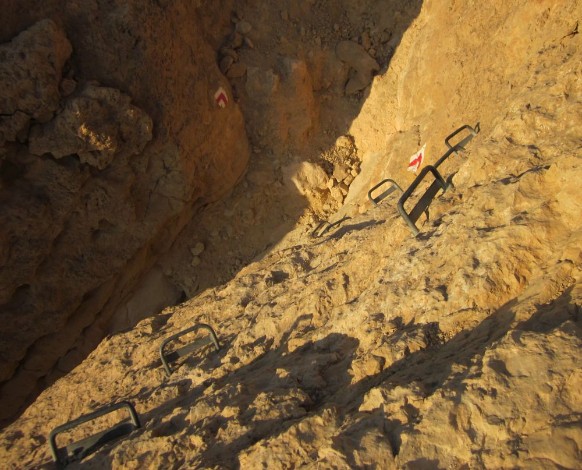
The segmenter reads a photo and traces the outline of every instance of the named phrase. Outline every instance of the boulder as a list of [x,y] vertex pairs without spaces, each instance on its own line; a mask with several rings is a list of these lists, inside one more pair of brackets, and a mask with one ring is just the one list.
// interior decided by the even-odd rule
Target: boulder
[[64,34],[52,20],[43,20],[24,31],[8,43],[0,45],[0,147],[7,141],[14,141],[22,130],[26,131],[31,119],[42,122],[49,121],[58,107],[60,98],[59,89],[63,66],[72,53],[72,47]]
[[380,70],[378,63],[368,53],[362,46],[353,41],[341,41],[336,48],[336,54],[338,58],[349,65],[354,71],[347,83],[345,89],[345,94],[352,94],[362,90],[371,83],[374,73]]
[[48,123],[31,128],[29,149],[32,154],[41,155],[48,153],[57,159],[74,154],[78,155],[82,163],[86,163],[99,169],[103,169],[109,165],[117,153],[121,150],[128,155],[138,154],[152,138],[152,120],[146,113],[131,104],[131,99],[116,89],[89,84],[77,95],[70,97],[65,103],[63,110]]

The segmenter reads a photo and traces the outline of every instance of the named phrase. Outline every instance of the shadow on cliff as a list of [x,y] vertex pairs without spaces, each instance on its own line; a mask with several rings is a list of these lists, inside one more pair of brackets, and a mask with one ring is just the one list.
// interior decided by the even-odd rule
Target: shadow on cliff
[[[546,334],[568,321],[574,322],[576,327],[570,330],[580,337],[582,332],[582,318],[578,307],[572,297],[573,285],[549,304],[536,306],[536,311],[526,320],[516,323],[514,310],[518,300],[508,302],[474,328],[460,332],[444,344],[437,343],[425,349],[408,355],[380,373],[362,380],[349,389],[346,394],[331,398],[344,405],[343,414],[358,417],[334,439],[337,449],[342,451],[348,458],[358,449],[361,438],[372,427],[380,430],[390,443],[394,458],[399,454],[403,433],[413,433],[415,426],[422,421],[421,411],[405,399],[400,407],[406,419],[402,421],[386,415],[381,405],[374,410],[358,413],[368,391],[381,385],[383,389],[414,386],[419,388],[423,399],[441,390],[450,390],[453,402],[459,404],[466,389],[465,380],[470,377],[474,370],[483,371],[483,357],[486,351],[512,329],[518,337],[522,332],[529,331]],[[421,460],[406,463],[406,468],[440,468],[438,462]],[[406,328],[419,328],[436,340],[435,331],[430,325],[407,325]],[[502,361],[490,361],[487,365],[503,374],[508,372]],[[457,372],[453,372],[453,365],[462,366]]]
[[[284,433],[303,419],[320,414],[326,407],[333,411],[329,419],[335,422],[334,435],[325,436],[353,469],[358,466],[354,452],[362,449],[362,440],[371,430],[384,436],[395,457],[400,453],[402,433],[412,433],[423,415],[410,401],[402,400],[400,417],[386,415],[380,402],[377,409],[359,411],[368,392],[379,385],[384,389],[415,387],[423,399],[445,389],[451,392],[451,400],[459,404],[466,389],[465,380],[476,370],[482,370],[484,353],[513,328],[516,332],[533,331],[543,334],[559,327],[567,321],[574,321],[579,335],[582,320],[569,288],[548,305],[539,305],[528,319],[516,323],[514,311],[517,301],[509,301],[471,330],[462,331],[444,344],[438,338],[438,324],[398,324],[398,330],[387,340],[392,343],[401,342],[409,335],[419,331],[423,332],[428,344],[427,348],[406,355],[382,371],[352,384],[353,364],[360,341],[346,334],[332,333],[317,341],[310,341],[295,349],[289,351],[289,339],[300,319],[287,331],[278,347],[268,351],[247,365],[213,382],[195,387],[183,395],[147,412],[143,417],[145,429],[154,436],[187,436],[193,434],[201,436],[206,444],[196,461],[197,466],[224,465],[230,468],[240,468],[239,453],[260,441],[267,445],[267,441]],[[236,413],[231,417],[216,413],[195,418],[197,403],[204,411],[208,405],[220,410],[230,407]],[[221,442],[220,437],[233,425],[245,430],[230,442]],[[439,468],[437,461],[406,462],[407,468]],[[104,453],[95,457],[101,462],[110,461],[111,456]],[[273,344],[264,337],[257,339],[258,343]],[[210,394],[203,391],[211,386],[215,391]],[[166,415],[173,415],[172,420],[163,422]],[[177,409],[182,409],[183,413],[172,413]]]
[[[292,166],[316,160],[331,179],[334,172],[334,164],[319,160],[317,156],[333,150],[339,137],[350,135],[351,126],[371,93],[371,85],[349,95],[344,94],[345,86],[353,79],[355,70],[346,64],[336,69],[319,65],[318,60],[342,63],[336,56],[336,47],[341,41],[350,39],[357,43],[372,27],[381,32],[375,56],[380,68],[376,74],[381,75],[386,72],[404,34],[419,13],[423,2],[416,0],[404,4],[396,0],[369,2],[371,10],[366,12],[363,6],[348,5],[352,15],[357,17],[360,24],[353,24],[343,32],[340,26],[324,46],[297,34],[287,34],[286,23],[280,29],[275,26],[280,22],[279,15],[286,5],[253,12],[253,18],[269,31],[276,57],[269,51],[240,49],[241,58],[245,53],[253,65],[244,76],[229,80],[245,118],[248,137],[253,150],[246,175],[227,198],[204,208],[177,242],[170,255],[176,264],[183,262],[183,254],[198,240],[203,241],[206,249],[199,259],[193,258],[194,267],[190,278],[182,280],[185,285],[183,300],[193,297],[204,290],[226,283],[251,262],[262,258],[294,228],[310,203],[310,197],[301,193],[291,181]],[[299,12],[304,10],[306,29],[310,18],[326,12],[314,13],[312,2],[304,1],[293,7]],[[285,52],[278,52],[279,35],[285,37]],[[373,16],[377,10],[383,10],[372,22],[363,20]],[[328,35],[323,26],[321,31],[314,30],[313,34]],[[339,238],[351,228],[346,228],[334,236]],[[242,10],[254,8],[251,1]],[[316,87],[314,81],[328,84]],[[314,89],[305,90],[309,83]],[[276,18],[267,18],[274,13]],[[316,192],[326,192],[320,188]]]
[[[131,231],[110,244],[123,252],[121,256],[112,256],[116,263],[103,263],[102,270],[111,270],[119,264],[119,276],[110,276],[96,288],[92,287],[104,272],[84,272],[85,264],[94,259],[97,252],[90,239],[86,249],[79,246],[79,253],[60,279],[52,279],[51,285],[65,285],[64,281],[72,279],[88,291],[60,293],[58,297],[77,296],[82,304],[72,313],[56,307],[54,316],[62,315],[73,324],[83,324],[79,318],[96,297],[100,297],[102,311],[95,312],[93,324],[83,326],[77,339],[75,326],[72,334],[53,329],[59,322],[50,320],[43,310],[44,320],[48,325],[41,338],[47,349],[61,348],[57,358],[41,350],[47,369],[33,374],[25,367],[27,361],[34,362],[36,352],[34,337],[25,358],[18,361],[11,376],[2,384],[0,414],[2,427],[16,419],[41,391],[81,363],[102,338],[109,334],[112,321],[107,317],[130,298],[156,260],[168,255],[168,250],[178,229],[172,230],[168,225],[184,223],[182,214],[160,223],[153,242],[149,239],[143,245],[145,234]],[[239,270],[274,246],[296,225],[308,202],[293,186],[285,183],[281,168],[272,166],[273,151],[259,151],[252,156],[248,175],[224,201],[205,206],[195,217],[193,237],[206,240],[216,239],[215,249],[208,248],[197,267],[199,274],[186,289],[182,300],[193,296],[205,289],[226,283],[236,275]],[[183,99],[173,102],[155,94],[149,82],[136,73],[140,64],[154,65],[143,44],[149,36],[142,36],[129,28],[123,36],[125,42],[114,48],[115,39],[107,34],[114,25],[103,23],[89,24],[90,15],[81,8],[62,9],[57,1],[48,2],[41,9],[27,8],[27,3],[10,0],[5,9],[8,20],[0,28],[0,39],[7,40],[38,20],[48,17],[63,25],[73,45],[72,69],[79,81],[97,79],[104,85],[118,88],[128,93],[137,106],[142,107],[154,118],[154,128],[159,135],[170,133],[171,123],[166,121],[175,116],[168,111],[178,106],[187,107]],[[303,161],[313,157],[313,148],[332,149],[338,137],[348,134],[352,122],[358,115],[370,92],[369,87],[349,98],[334,92],[325,98],[334,102],[329,108],[338,112],[320,116],[323,121],[333,115],[333,127],[322,121],[315,126],[308,146],[311,150],[296,155]],[[396,0],[390,0],[373,4],[395,13],[387,38],[386,52],[378,55],[379,73],[384,73],[403,35],[420,11],[422,0],[415,0],[403,6]],[[305,55],[322,50],[299,36],[288,56]],[[133,71],[110,70],[119,59],[117,51],[127,51]],[[109,11],[109,3],[96,1],[96,11],[103,8],[119,22],[128,21],[123,9]],[[151,181],[147,179],[132,188],[132,196],[146,195],[153,192]],[[338,35],[331,41],[351,39],[364,31],[363,18],[360,24],[353,25],[353,30]],[[160,68],[156,92],[167,91],[163,82],[166,71]],[[166,161],[156,153],[150,160],[165,170]],[[207,39],[219,50],[218,33],[212,32]],[[98,186],[100,173],[92,172],[89,179],[92,185]],[[325,93],[320,90],[313,94],[319,100]],[[253,204],[239,203],[253,197]],[[302,2],[303,7],[309,9],[311,2]],[[107,226],[108,217],[98,223]],[[206,28],[213,19],[205,19]],[[14,305],[14,311],[18,313],[20,305]],[[188,77],[180,75],[189,86]],[[166,173],[159,180],[170,179]],[[119,202],[113,197],[112,207]],[[238,220],[247,221],[246,228]],[[188,123],[195,127],[193,117]],[[175,139],[183,135],[176,131]],[[135,156],[135,160],[143,160],[142,156]],[[101,45],[96,49],[92,41]],[[123,325],[130,329],[133,324]]]

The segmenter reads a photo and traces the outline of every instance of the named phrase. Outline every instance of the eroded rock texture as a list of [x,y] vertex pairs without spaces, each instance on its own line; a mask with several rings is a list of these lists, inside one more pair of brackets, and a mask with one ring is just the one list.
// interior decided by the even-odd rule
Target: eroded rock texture
[[28,127],[32,119],[38,122],[48,122],[58,108],[60,99],[59,87],[64,63],[71,55],[72,47],[62,30],[60,30],[52,20],[43,20],[20,34],[7,44],[0,45],[0,147],[7,142],[14,141],[19,137],[25,139]]
[[[185,0],[158,1],[165,9],[119,0],[66,2],[65,27],[75,49],[77,72],[65,71],[57,116],[95,78],[107,89],[115,88],[153,119],[153,137],[140,154],[119,151],[103,170],[81,163],[77,156],[30,156],[27,143],[5,147],[3,180],[22,209],[12,214],[36,231],[23,242],[46,253],[31,262],[31,280],[51,278],[51,285],[20,280],[7,304],[12,312],[33,312],[39,299],[56,312],[76,279],[84,286],[101,286],[84,295],[79,312],[57,325],[41,325],[51,333],[35,343],[2,396],[42,369],[51,353],[66,350],[57,362],[60,370],[70,369],[111,324],[110,312],[126,292],[134,295],[114,315],[114,328],[135,325],[107,336],[80,365],[43,391],[18,419],[0,430],[0,461],[8,468],[51,466],[47,435],[57,426],[116,401],[132,400],[144,427],[88,456],[81,465],[88,468],[557,468],[578,468],[582,446],[580,353],[582,344],[582,204],[579,187],[582,176],[582,73],[577,19],[582,15],[580,2],[468,2],[283,0],[275,2],[238,1],[231,17],[222,21],[223,2],[206,2],[198,17]],[[461,124],[481,122],[481,132],[438,169],[453,184],[417,221],[420,235],[413,236],[396,208],[396,192],[374,206],[366,194],[382,178],[391,177],[404,188],[415,176],[407,170],[410,155],[426,143],[425,165],[435,162],[447,150],[443,139]],[[182,232],[162,262],[131,290],[143,267],[166,248],[194,196],[220,193],[239,167],[235,108],[212,108],[216,62],[230,78],[233,90],[218,80],[244,110],[254,153],[248,173],[230,195],[208,207]],[[176,361],[168,378],[159,359],[159,343],[198,322],[216,327],[222,348],[201,347]],[[146,298],[171,289],[167,267],[191,299],[138,323]],[[212,58],[183,39],[206,21],[222,34]],[[72,442],[119,422],[117,414],[70,432]],[[164,228],[154,242],[140,245],[150,224]],[[8,334],[17,335],[28,319],[13,313]],[[355,55],[338,57],[338,46],[346,40]],[[139,73],[141,62],[159,66],[156,74]],[[115,127],[92,126],[101,135],[113,135]],[[196,63],[194,75],[181,61]],[[65,340],[76,335],[79,339],[72,348]],[[20,247],[19,257],[33,252]]]
[[[248,145],[241,113],[232,99],[224,110],[217,108],[212,97],[219,85],[229,92],[230,87],[216,65],[213,46],[204,41],[195,5],[183,4],[170,12],[155,3],[147,6],[124,2],[51,2],[30,9],[31,1],[7,6],[7,14],[20,11],[13,21],[3,23],[0,33],[5,42],[0,47],[0,314],[2,321],[0,337],[0,419],[12,416],[38,390],[75,365],[110,331],[113,314],[130,300],[132,292],[198,208],[226,193],[236,182],[248,163]],[[216,24],[229,21],[217,13]],[[167,22],[158,21],[160,15],[168,15]],[[16,29],[26,22],[25,30]]]
[[30,133],[29,148],[31,153],[38,156],[48,153],[57,159],[70,155],[78,155],[80,161],[102,170],[110,164],[116,154],[120,152],[128,156],[141,153],[152,137],[152,120],[146,113],[131,104],[129,97],[122,94],[119,90],[87,84],[81,92],[67,99],[61,112],[47,124],[35,126]]

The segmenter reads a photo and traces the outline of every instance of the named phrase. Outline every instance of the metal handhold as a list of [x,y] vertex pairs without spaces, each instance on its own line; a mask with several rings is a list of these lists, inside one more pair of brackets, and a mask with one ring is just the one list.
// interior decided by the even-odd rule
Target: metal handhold
[[[368,195],[368,199],[377,207],[378,203],[388,196],[393,192],[397,190],[403,192],[400,186],[392,179],[384,179],[379,183],[369,190]],[[386,190],[377,196],[378,197],[373,197],[373,192],[380,187],[387,183],[391,183],[391,186]]]
[[[445,144],[447,145],[448,149],[444,155],[438,159],[433,166],[437,168],[453,153],[458,154],[458,150],[465,150],[465,145],[471,141],[480,131],[480,123],[478,122],[474,128],[468,125],[465,125],[459,128],[445,138]],[[469,130],[469,134],[462,139],[454,145],[451,144],[451,140],[460,133],[465,130]]]
[[321,221],[311,233],[311,237],[314,238],[318,238],[320,237],[329,230],[329,226],[330,226],[329,222],[325,221]]
[[[133,405],[130,402],[124,401],[115,404],[107,405],[91,413],[82,416],[74,420],[59,426],[52,431],[49,436],[49,443],[52,456],[58,467],[64,467],[73,462],[79,461],[94,452],[107,443],[126,435],[141,427],[140,421]],[[74,428],[82,424],[123,408],[127,408],[130,416],[130,420],[124,420],[113,427],[91,436],[80,441],[75,442],[61,448],[57,446],[56,439],[57,435]]]
[[[403,194],[399,200],[397,206],[399,212],[415,235],[419,234],[419,231],[415,224],[418,219],[428,208],[430,204],[440,190],[446,191],[449,186],[435,167],[429,165],[422,170],[409,187]],[[404,204],[416,188],[423,180],[429,172],[436,178],[409,213],[404,209]]]
[[[210,325],[200,323],[194,326],[173,335],[165,339],[160,345],[159,350],[161,360],[167,375],[170,376],[172,372],[169,365],[171,363],[203,346],[213,343],[217,351],[221,348],[216,334]],[[172,352],[167,354],[163,352],[168,343],[175,340],[188,333],[196,331],[199,329],[205,329],[209,331],[209,335],[205,337],[199,338]]]
[[[445,138],[445,144],[451,149],[455,148],[459,149],[464,150],[464,146],[469,142],[480,132],[480,123],[478,122],[474,128],[469,125],[464,125],[456,130]],[[451,146],[450,140],[458,134],[464,130],[469,130],[469,134],[456,144]]]

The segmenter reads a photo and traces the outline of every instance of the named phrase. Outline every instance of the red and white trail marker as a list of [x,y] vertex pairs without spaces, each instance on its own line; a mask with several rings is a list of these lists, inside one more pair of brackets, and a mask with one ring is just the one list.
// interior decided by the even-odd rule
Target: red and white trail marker
[[228,96],[225,90],[221,87],[219,87],[217,91],[216,91],[214,95],[214,99],[216,104],[219,108],[226,108],[227,105],[229,100],[228,101]]
[[410,157],[410,159],[408,167],[408,171],[412,171],[412,172],[416,173],[418,169],[421,165],[424,158],[425,153],[426,143],[420,150]]

